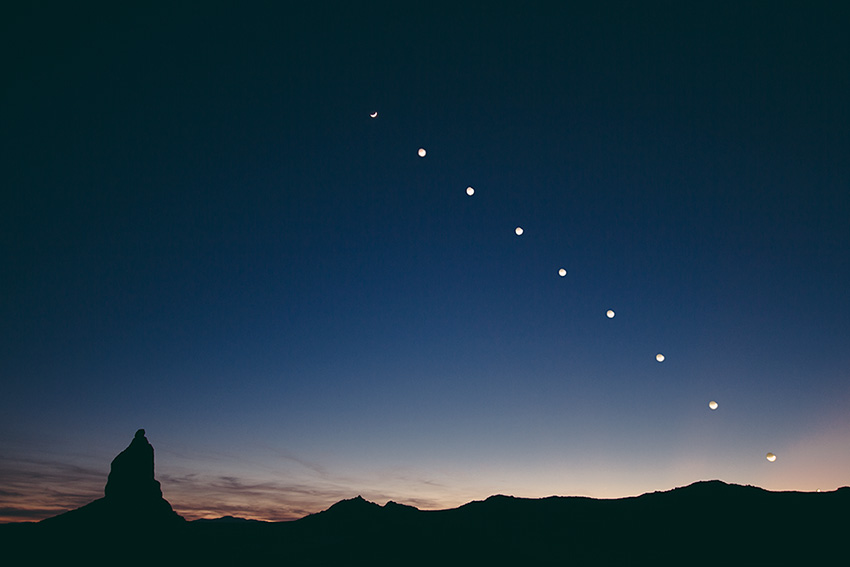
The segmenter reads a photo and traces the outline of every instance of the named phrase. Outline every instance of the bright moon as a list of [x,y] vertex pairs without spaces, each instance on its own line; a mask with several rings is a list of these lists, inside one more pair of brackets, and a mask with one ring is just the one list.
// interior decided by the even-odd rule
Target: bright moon
[[665,359],[664,355],[660,353],[658,353],[655,358],[659,362],[663,362]]
[[466,192],[467,195],[472,196],[474,193],[474,188],[470,186],[471,187],[467,187]]
[[766,458],[768,461],[773,462],[776,460],[776,455],[772,453],[768,452],[770,453],[767,453]]
[[521,227],[517,227],[515,230],[516,235],[521,235],[523,234],[523,230]]
[[609,309],[606,314],[609,319],[614,318],[615,314],[615,312],[614,311]]
[[718,402],[711,400],[708,405],[711,410],[716,410],[718,407]]
[[419,158],[420,157],[425,157],[426,155],[426,151],[424,148],[420,148],[418,151]]
[[563,277],[566,276],[567,272],[564,268],[560,268],[558,272],[559,276]]
[[377,111],[373,112],[370,115],[371,118],[376,118],[378,115]]

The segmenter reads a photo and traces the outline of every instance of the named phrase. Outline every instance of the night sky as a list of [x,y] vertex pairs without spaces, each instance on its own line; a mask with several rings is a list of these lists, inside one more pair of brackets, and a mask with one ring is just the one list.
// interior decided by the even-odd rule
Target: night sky
[[327,4],[292,10],[286,2],[108,7],[36,2],[0,14],[0,496],[0,521],[41,519],[101,497],[110,462],[143,427],[156,452],[156,475],[174,509],[189,519],[227,515],[290,520],[359,494],[382,505],[389,499],[427,509],[447,508],[492,495],[624,497],[712,478],[776,490],[831,490],[850,483],[850,8],[844,2],[600,3],[472,3]]

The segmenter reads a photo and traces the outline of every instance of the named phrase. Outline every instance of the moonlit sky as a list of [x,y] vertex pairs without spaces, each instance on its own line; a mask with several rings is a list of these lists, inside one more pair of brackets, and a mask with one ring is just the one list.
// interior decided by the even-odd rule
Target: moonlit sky
[[37,5],[0,16],[3,77],[0,81],[0,381],[0,521],[41,519],[101,497],[110,462],[143,427],[153,446],[165,498],[187,519],[232,515],[277,520],[296,518],[359,494],[382,505],[389,499],[427,509],[452,507],[491,495],[623,497],[713,478],[775,490],[831,490],[850,483],[850,13],[845,3],[588,3],[551,5],[332,4],[293,11],[282,3],[104,8]]

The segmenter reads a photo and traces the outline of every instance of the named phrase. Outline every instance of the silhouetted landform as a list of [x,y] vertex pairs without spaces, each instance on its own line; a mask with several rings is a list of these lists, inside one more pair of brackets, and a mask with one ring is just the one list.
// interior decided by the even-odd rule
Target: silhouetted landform
[[39,523],[0,525],[0,544],[8,557],[21,557],[31,564],[85,561],[115,564],[150,562],[160,565],[594,565],[689,565],[715,563],[725,565],[817,565],[844,558],[849,522],[850,488],[818,493],[775,492],[713,480],[697,482],[688,486],[629,498],[603,500],[581,497],[520,498],[498,495],[448,510],[426,511],[389,501],[384,507],[359,497],[340,501],[324,511],[290,522],[263,522],[230,517],[186,522],[170,508],[153,476],[153,450],[140,429],[130,446],[114,459],[103,499]]
[[229,524],[252,523],[268,523],[261,520],[241,518],[228,515],[218,518],[208,519],[206,518],[195,520],[194,521],[202,524],[206,523]]
[[154,450],[145,436],[145,429],[139,429],[128,447],[112,460],[108,479],[104,491],[105,496],[82,507],[42,521],[42,524],[80,528],[105,527],[116,528],[122,525],[137,526],[166,526],[185,522],[185,520],[175,512],[169,502],[163,498],[160,483],[154,478]]

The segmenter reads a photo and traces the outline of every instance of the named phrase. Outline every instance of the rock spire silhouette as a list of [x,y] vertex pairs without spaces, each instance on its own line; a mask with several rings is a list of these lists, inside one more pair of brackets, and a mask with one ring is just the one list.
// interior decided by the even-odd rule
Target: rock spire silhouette
[[71,525],[85,526],[94,524],[115,527],[122,525],[144,525],[151,526],[181,523],[185,520],[175,512],[168,501],[163,498],[161,486],[154,476],[154,449],[145,436],[145,429],[139,429],[128,447],[113,459],[104,492],[105,496],[82,507],[42,521],[51,524],[61,523]]
[[154,479],[154,451],[152,446],[146,438],[144,429],[139,429],[128,447],[113,459],[104,492],[106,498],[127,501],[163,498],[160,483]]

